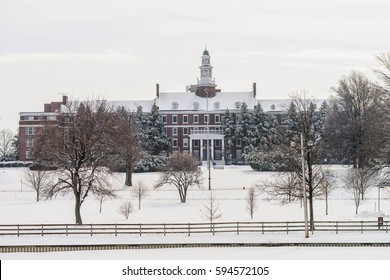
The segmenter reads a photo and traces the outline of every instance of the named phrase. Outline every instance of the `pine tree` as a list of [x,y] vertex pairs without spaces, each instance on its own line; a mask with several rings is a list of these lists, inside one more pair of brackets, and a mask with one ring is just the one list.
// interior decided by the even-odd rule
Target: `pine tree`
[[241,139],[243,147],[243,154],[247,154],[246,153],[253,148],[252,141],[252,134],[253,136],[252,127],[252,114],[249,112],[247,104],[244,101],[241,105],[240,110],[240,114],[238,118],[236,127],[235,136],[237,139]]
[[151,110],[151,113],[147,114],[145,117],[144,133],[146,134],[146,145],[148,149],[152,155],[157,155],[168,148],[169,144],[168,138],[166,133],[164,129],[164,126],[161,114],[160,114],[157,106],[154,103]]
[[288,109],[287,128],[287,132],[286,130],[287,136],[286,143],[288,144],[292,141],[297,141],[300,132],[299,129],[299,119],[296,105],[292,100]]
[[227,108],[222,119],[222,127],[224,135],[225,147],[225,161],[228,165],[229,160],[231,157],[232,152],[231,150],[234,145],[235,137],[235,133],[234,122],[232,118],[232,116],[229,110]]

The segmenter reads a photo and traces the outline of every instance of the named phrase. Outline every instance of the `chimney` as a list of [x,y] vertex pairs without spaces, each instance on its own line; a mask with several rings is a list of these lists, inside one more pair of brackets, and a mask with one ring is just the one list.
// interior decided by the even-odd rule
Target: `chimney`
[[253,95],[255,98],[257,93],[256,92],[256,83],[253,83]]
[[159,98],[160,90],[159,84],[157,82],[156,87],[156,97]]
[[68,99],[67,95],[63,95],[62,102],[63,105],[66,105],[68,101]]

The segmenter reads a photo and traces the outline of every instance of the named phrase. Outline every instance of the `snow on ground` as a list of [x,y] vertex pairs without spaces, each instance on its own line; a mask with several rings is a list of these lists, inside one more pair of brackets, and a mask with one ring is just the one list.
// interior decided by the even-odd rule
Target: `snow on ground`
[[[112,186],[118,191],[119,199],[104,201],[103,211],[99,214],[99,203],[91,197],[84,203],[81,210],[84,223],[142,223],[205,222],[201,212],[204,202],[209,196],[207,185],[207,171],[203,169],[205,181],[202,189],[193,188],[188,191],[187,203],[180,203],[176,189],[167,186],[155,191],[153,186],[158,178],[158,173],[146,173],[134,174],[134,182],[141,180],[150,188],[150,193],[142,202],[141,210],[138,210],[136,200],[130,196],[129,188],[123,186],[124,174],[116,174]],[[90,259],[99,258],[140,259],[152,256],[157,259],[186,259],[202,257],[215,258],[269,258],[276,259],[305,258],[309,257],[322,259],[341,258],[390,259],[389,248],[353,248],[301,248],[216,248],[208,249],[202,248],[158,250],[147,250],[88,252],[25,254],[2,254],[0,258],[36,258],[40,259],[51,258],[86,258]],[[212,242],[335,242],[339,241],[352,242],[390,242],[390,234],[370,232],[372,233],[315,233],[308,239],[303,238],[303,233],[277,234],[267,233],[263,235],[249,234],[236,235],[230,234],[183,236],[178,235],[162,236],[120,236],[92,237],[88,236],[68,237],[42,236],[32,237],[0,237],[0,245],[33,244],[70,244],[147,243]],[[74,223],[74,202],[71,196],[57,198],[36,202],[33,190],[29,188],[23,178],[24,168],[2,168],[0,172],[0,224],[45,223]],[[263,178],[270,178],[276,174],[271,172],[256,172],[245,166],[228,166],[221,170],[212,170],[212,184],[213,194],[217,201],[223,217],[217,221],[251,221],[246,209],[247,190]],[[355,215],[355,207],[351,195],[345,192],[339,180],[338,184],[330,195],[329,208],[329,215],[325,215],[325,200],[315,200],[315,220],[377,220],[378,214],[386,216],[390,213],[390,203],[384,191],[381,195],[381,213],[377,212],[378,201],[376,188],[369,190],[366,201],[359,207],[359,215]],[[302,221],[303,211],[299,202],[281,206],[278,202],[268,202],[260,195],[258,201],[258,208],[254,216],[254,221]],[[119,205],[129,199],[133,202],[134,210],[128,221],[118,211]],[[332,166],[333,170],[340,176],[346,171],[348,167]]]

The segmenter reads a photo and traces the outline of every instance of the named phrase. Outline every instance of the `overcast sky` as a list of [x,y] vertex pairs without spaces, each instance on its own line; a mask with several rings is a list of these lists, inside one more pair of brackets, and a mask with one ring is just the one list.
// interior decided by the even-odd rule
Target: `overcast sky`
[[206,44],[212,58],[213,74],[219,87],[224,91],[249,91],[253,82],[258,84],[258,98],[286,98],[295,91],[307,90],[311,96],[322,98],[330,96],[330,87],[337,85],[337,81],[352,70],[358,70],[375,80],[371,69],[377,66],[375,54],[390,50],[390,0],[327,0],[323,1],[309,0],[150,0],[0,0],[0,128],[9,128],[16,132],[19,111],[42,111],[44,102],[61,101],[61,93],[67,93],[71,98],[80,99],[96,97],[114,100],[152,100],[155,96],[155,84],[159,82],[161,91],[176,92],[185,90],[186,85],[194,84],[199,76],[200,57]]

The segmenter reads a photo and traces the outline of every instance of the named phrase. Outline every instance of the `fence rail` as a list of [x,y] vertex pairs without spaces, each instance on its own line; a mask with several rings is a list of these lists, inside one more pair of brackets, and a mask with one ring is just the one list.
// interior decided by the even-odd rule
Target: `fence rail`
[[[6,224],[0,225],[0,236],[24,236],[39,235],[43,236],[52,235],[88,235],[92,236],[99,235],[112,235],[116,236],[121,235],[152,235],[185,234],[189,236],[193,234],[212,233],[233,233],[238,235],[244,233],[258,233],[263,234],[277,232],[289,234],[291,232],[304,231],[304,222],[298,221],[290,221],[288,222],[231,222],[207,223],[177,223],[155,224],[85,224],[81,225],[75,224]],[[340,232],[355,232],[382,231],[388,233],[388,221],[315,221],[314,226],[314,232],[333,232],[337,234]]]

